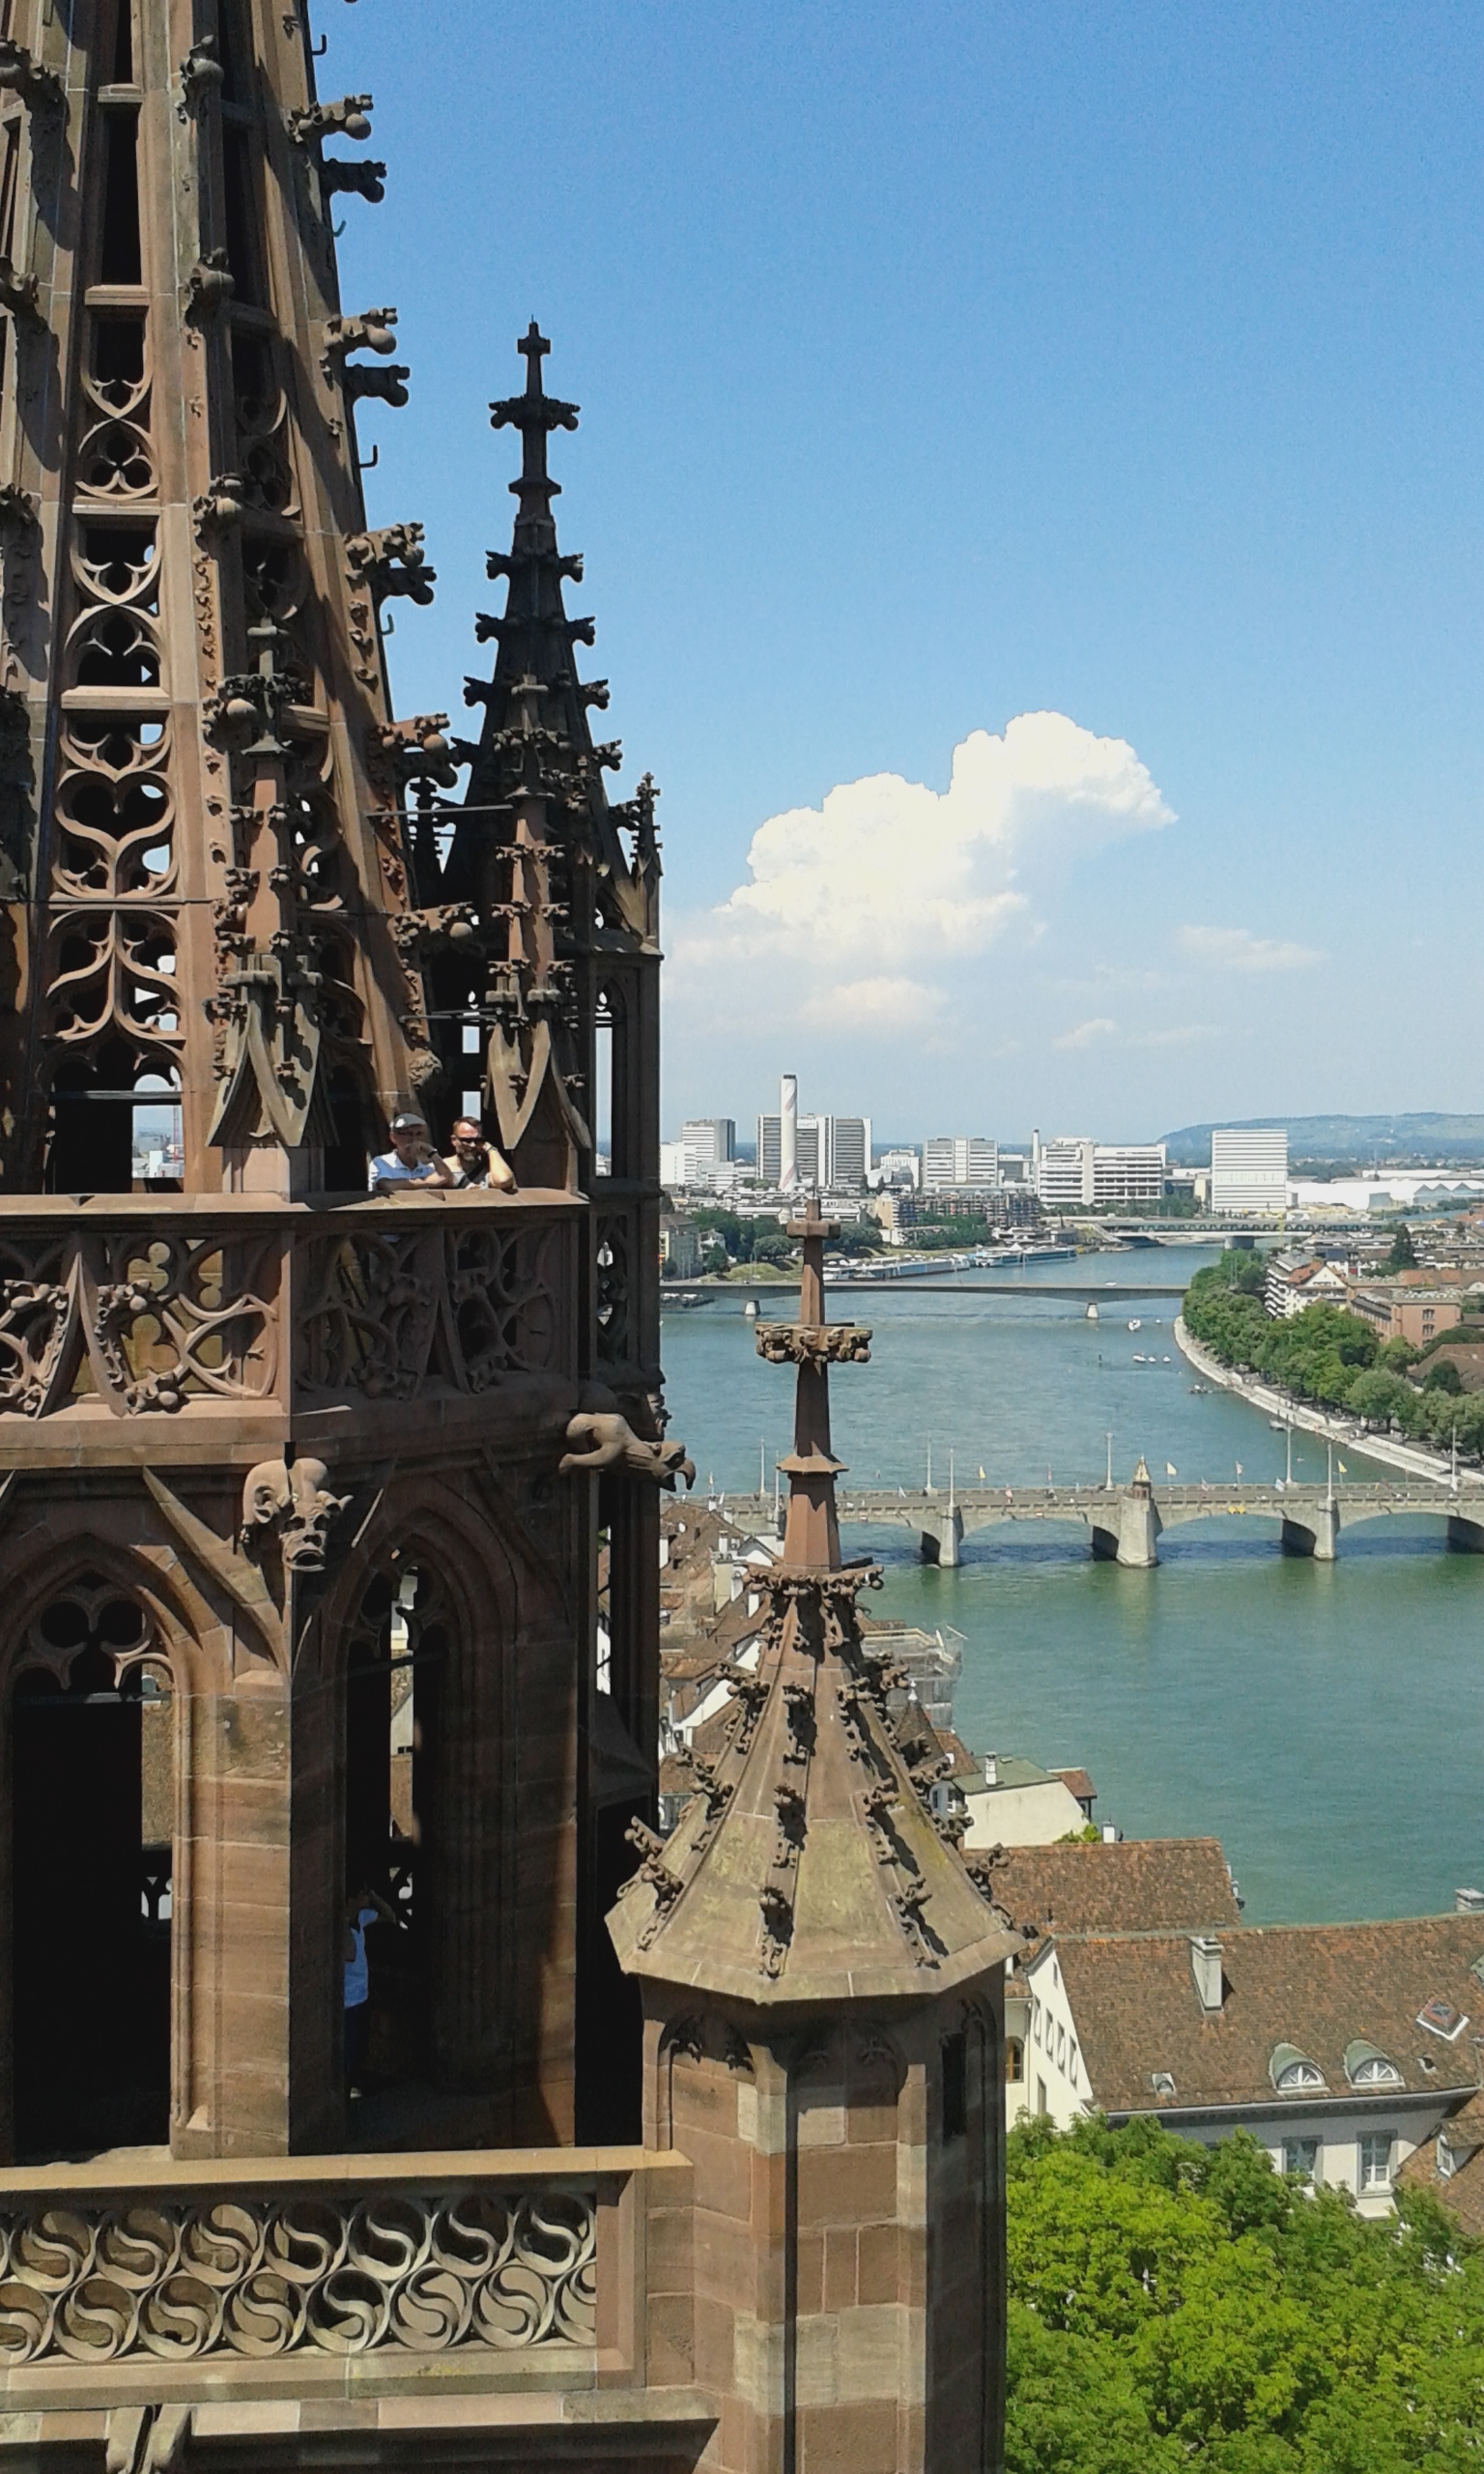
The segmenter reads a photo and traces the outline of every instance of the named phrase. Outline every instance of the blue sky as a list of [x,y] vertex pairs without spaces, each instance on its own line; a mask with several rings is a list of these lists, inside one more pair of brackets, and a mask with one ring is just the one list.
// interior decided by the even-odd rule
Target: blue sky
[[598,618],[591,669],[614,683],[609,728],[663,787],[669,970],[666,1113],[753,1113],[790,1067],[806,1106],[870,1111],[882,1132],[1071,1130],[1137,1136],[1208,1115],[1481,1105],[1476,865],[1481,747],[1481,29],[1477,10],[1448,5],[993,5],[623,0],[559,9],[513,0],[319,0],[322,94],[372,90],[387,202],[343,201],[345,306],[397,302],[413,404],[363,416],[373,520],[422,519],[441,584],[432,611],[398,606],[392,658],[401,709],[456,706],[487,585],[482,553],[509,535],[512,439],[488,430],[486,402],[521,384],[513,338],[533,313],[555,340],[547,383],[584,407],[581,432],[556,442],[562,543],[588,561],[569,606]]

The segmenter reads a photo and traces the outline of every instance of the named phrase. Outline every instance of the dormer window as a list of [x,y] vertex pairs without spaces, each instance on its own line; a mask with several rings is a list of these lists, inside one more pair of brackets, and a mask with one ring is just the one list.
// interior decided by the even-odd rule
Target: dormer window
[[1444,2041],[1455,2042],[1469,2023],[1467,2015],[1461,2013],[1443,1999],[1436,1997],[1423,2005],[1416,2018],[1416,2024]]
[[1162,2102],[1172,2102],[1176,2094],[1176,2084],[1172,2075],[1162,2071],[1157,2071],[1151,2074],[1151,2086],[1155,2096]]
[[1402,2085],[1402,2074],[1395,2064],[1375,2046],[1361,2039],[1356,2039],[1346,2048],[1344,2065],[1347,2079],[1354,2087],[1391,2087]]
[[1327,2083],[1319,2064],[1291,2045],[1281,2044],[1273,2050],[1270,2062],[1270,2078],[1275,2091],[1283,2095],[1324,2091]]

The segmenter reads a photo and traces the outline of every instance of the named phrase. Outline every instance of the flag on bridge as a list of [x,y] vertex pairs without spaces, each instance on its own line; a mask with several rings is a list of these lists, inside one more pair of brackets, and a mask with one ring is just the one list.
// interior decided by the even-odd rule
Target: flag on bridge
[[1165,1472],[1168,1478],[1174,1479],[1178,1477],[1178,1470],[1175,1465],[1167,1461],[1165,1465]]
[[1242,1464],[1238,1460],[1235,1464],[1236,1473],[1240,1478],[1243,1473]]
[[1337,1458],[1337,1467],[1342,1475],[1348,1474],[1347,1466],[1342,1459]]
[[982,1464],[979,1469],[979,1481],[982,1485],[985,1482],[985,1471]]

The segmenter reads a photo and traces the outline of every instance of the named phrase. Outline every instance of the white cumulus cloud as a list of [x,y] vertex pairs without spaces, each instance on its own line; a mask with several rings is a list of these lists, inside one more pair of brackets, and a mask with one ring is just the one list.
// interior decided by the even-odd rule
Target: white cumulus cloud
[[749,1011],[766,1002],[796,1022],[885,1036],[922,1021],[926,990],[988,949],[1013,924],[1033,935],[1032,891],[1039,877],[1059,872],[1113,842],[1160,828],[1173,817],[1147,767],[1127,741],[1095,734],[1061,713],[1036,711],[1012,720],[1001,734],[976,730],[955,748],[946,791],[883,773],[837,786],[814,807],[799,807],[768,819],[752,836],[743,881],[714,909],[681,918],[672,931],[668,983],[672,1010],[703,1009],[713,1022],[733,1014],[742,992]]
[[1184,956],[1206,967],[1247,972],[1269,972],[1301,968],[1322,963],[1326,958],[1322,952],[1294,941],[1259,938],[1243,928],[1188,925],[1179,929],[1177,942]]

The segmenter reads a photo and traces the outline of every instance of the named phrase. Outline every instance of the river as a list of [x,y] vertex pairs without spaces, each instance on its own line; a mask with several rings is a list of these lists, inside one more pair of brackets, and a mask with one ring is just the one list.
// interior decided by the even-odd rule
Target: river
[[[1252,1922],[1327,1920],[1447,1910],[1457,1885],[1484,1881],[1484,1715],[1476,1672],[1484,1631],[1484,1558],[1446,1553],[1441,1523],[1383,1520],[1343,1534],[1334,1566],[1282,1557],[1271,1524],[1219,1517],[1162,1539],[1160,1568],[1147,1573],[1091,1562],[1084,1529],[996,1529],[970,1537],[957,1572],[920,1565],[909,1532],[851,1530],[846,1551],[872,1551],[886,1575],[870,1610],[960,1632],[966,1643],[956,1722],[969,1745],[1091,1770],[1099,1816],[1132,1835],[1213,1834],[1222,1840]],[[1263,1414],[1230,1394],[1195,1395],[1172,1336],[1176,1299],[1105,1307],[1094,1325],[1075,1302],[1036,1295],[1044,1282],[1140,1272],[1184,1282],[1212,1251],[1173,1249],[1027,1269],[1023,1299],[956,1293],[831,1292],[831,1311],[872,1325],[872,1364],[832,1374],[834,1446],[858,1484],[925,1485],[929,1447],[935,1483],[946,1487],[951,1451],[959,1484],[1056,1484],[1102,1480],[1111,1430],[1115,1477],[1126,1482],[1141,1453],[1158,1483],[1170,1462],[1183,1481],[1210,1479],[1224,1499],[1238,1477],[1282,1477],[1287,1446]],[[698,1488],[756,1489],[760,1448],[770,1470],[791,1440],[790,1373],[757,1359],[740,1297],[666,1314],[663,1345],[672,1424],[699,1465]],[[1325,1447],[1295,1434],[1294,1478],[1323,1479]],[[1348,1475],[1388,1475],[1347,1451]]]

